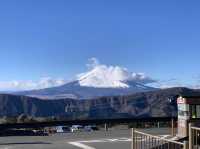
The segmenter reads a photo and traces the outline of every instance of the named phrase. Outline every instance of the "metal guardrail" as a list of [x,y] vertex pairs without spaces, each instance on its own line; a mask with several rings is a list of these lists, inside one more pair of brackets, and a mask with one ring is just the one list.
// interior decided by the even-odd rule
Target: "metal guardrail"
[[184,142],[184,143],[171,140],[162,138],[163,137],[156,136],[142,132],[132,129],[132,149],[187,149],[187,142]]
[[[96,125],[108,123],[111,124],[127,123],[146,122],[170,122],[172,118],[172,117],[151,117],[147,118],[118,118],[96,119],[98,118],[90,119],[75,119],[65,120],[61,120],[38,122],[20,123],[10,123],[0,124],[0,130],[11,128],[34,128],[49,127],[54,126],[71,125],[90,125],[94,124]],[[177,117],[173,117],[174,118],[172,119],[177,120]]]

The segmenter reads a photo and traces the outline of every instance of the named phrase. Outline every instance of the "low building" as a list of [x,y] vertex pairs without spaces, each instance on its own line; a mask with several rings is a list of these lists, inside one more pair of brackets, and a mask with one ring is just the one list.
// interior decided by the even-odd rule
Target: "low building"
[[189,123],[191,122],[195,123],[196,126],[200,125],[200,96],[194,96],[180,95],[177,100],[178,108],[178,131],[177,136],[182,137],[187,137],[188,135],[188,131]]

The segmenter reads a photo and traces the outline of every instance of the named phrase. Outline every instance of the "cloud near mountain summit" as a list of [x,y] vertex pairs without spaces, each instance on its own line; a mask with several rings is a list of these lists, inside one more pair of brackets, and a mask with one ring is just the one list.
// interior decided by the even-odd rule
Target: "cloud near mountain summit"
[[127,69],[123,67],[117,66],[110,66],[103,64],[101,64],[96,58],[93,58],[89,59],[89,61],[91,63],[87,64],[89,71],[85,73],[80,73],[82,74],[77,75],[80,85],[84,86],[97,87],[120,87],[124,88],[129,87],[126,83],[127,82],[135,82],[145,84],[156,82],[157,81],[147,76],[143,73],[133,73],[131,72]]
[[29,81],[1,81],[0,84],[0,91],[15,91],[26,90],[39,89],[51,87],[56,86],[62,85],[66,83],[64,79],[55,79],[48,77],[45,77],[41,78],[37,81],[27,80]]
[[[102,64],[101,64],[97,58],[90,58],[88,64],[86,64],[88,71],[84,73],[81,73],[77,75],[77,80],[79,80],[80,84],[80,85],[84,86],[99,87],[128,87],[124,82],[130,81],[134,81],[138,83],[146,84],[155,82],[157,81],[151,78],[152,77],[147,76],[143,73],[134,73],[123,67],[117,66],[113,66]],[[62,85],[66,83],[66,79],[60,78],[62,79],[56,79],[49,77],[44,77],[46,78],[42,78],[37,81],[31,81],[33,80],[25,81],[0,81],[0,90],[3,91],[8,91],[15,90],[13,91],[26,90],[39,89],[53,87]]]

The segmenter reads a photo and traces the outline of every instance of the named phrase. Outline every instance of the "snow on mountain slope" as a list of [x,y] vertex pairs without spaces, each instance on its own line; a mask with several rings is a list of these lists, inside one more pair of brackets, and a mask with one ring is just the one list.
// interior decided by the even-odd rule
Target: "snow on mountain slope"
[[77,75],[80,86],[92,87],[99,88],[128,88],[130,87],[129,83],[134,82],[134,83],[145,84],[155,81],[141,73],[132,73],[130,72],[125,68],[117,66],[110,66],[104,65],[97,63],[99,64],[93,65],[93,66],[91,70],[85,73],[79,74],[78,77]]
[[129,75],[127,71],[119,67],[109,67],[102,65],[104,66],[100,66],[96,67],[90,71],[86,73],[81,74],[78,79],[80,86],[94,87],[101,88],[127,88],[130,86],[122,81],[124,81],[128,80],[128,75]]
[[138,92],[143,92],[155,90],[155,88],[151,87],[150,88],[147,84],[156,81],[148,77],[142,73],[133,73],[129,71],[125,68],[118,66],[109,66],[100,64],[97,60],[93,59],[94,62],[91,64],[89,69],[87,72],[79,74],[75,80],[71,82],[69,82],[60,86],[42,89],[36,90],[27,91],[18,93],[19,94],[48,99],[68,98],[85,99],[99,97],[103,96],[124,95],[130,94]]

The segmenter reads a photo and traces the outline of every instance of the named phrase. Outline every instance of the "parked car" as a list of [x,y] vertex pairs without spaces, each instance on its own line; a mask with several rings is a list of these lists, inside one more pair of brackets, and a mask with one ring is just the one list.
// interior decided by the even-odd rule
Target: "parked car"
[[83,126],[79,125],[73,125],[71,128],[71,132],[78,132],[83,131]]
[[37,131],[35,131],[35,135],[38,136],[48,136],[48,133],[44,132],[46,131],[39,130]]
[[67,126],[57,126],[56,128],[56,132],[59,133],[61,133],[70,132],[70,128]]
[[92,127],[90,126],[85,126],[84,129],[87,133],[88,132],[93,131]]
[[85,126],[84,129],[84,130],[88,132],[93,131],[97,131],[98,129],[96,125],[87,125],[89,126]]

